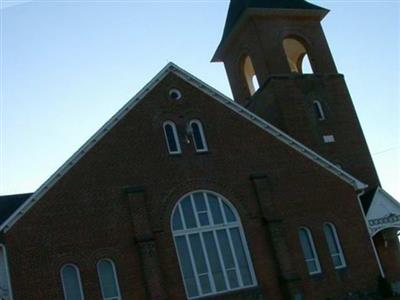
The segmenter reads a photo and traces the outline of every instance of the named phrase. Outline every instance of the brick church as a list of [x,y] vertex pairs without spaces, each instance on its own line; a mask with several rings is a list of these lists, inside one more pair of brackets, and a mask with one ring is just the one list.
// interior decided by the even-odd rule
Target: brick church
[[[34,193],[0,196],[0,298],[16,300],[72,300],[95,299],[111,300],[249,299],[297,300],[370,299],[378,290],[378,277],[383,278],[398,292],[400,283],[400,256],[397,233],[400,228],[400,204],[382,189],[343,75],[338,72],[321,25],[329,10],[301,0],[231,0],[223,36],[212,60],[225,65],[234,100],[228,98],[204,82],[171,62],[101,128]],[[307,60],[311,69],[306,71]]]

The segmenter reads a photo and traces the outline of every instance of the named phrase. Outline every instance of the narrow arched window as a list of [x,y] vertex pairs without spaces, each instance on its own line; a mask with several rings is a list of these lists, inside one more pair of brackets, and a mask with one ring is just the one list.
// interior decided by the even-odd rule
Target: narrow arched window
[[120,290],[119,288],[116,270],[114,263],[109,259],[101,259],[97,264],[97,270],[100,283],[103,300],[121,300]]
[[325,116],[324,111],[320,102],[316,100],[313,103],[314,112],[318,120],[323,121],[321,120],[325,120]]
[[197,152],[204,152],[208,151],[208,148],[203,128],[202,123],[198,120],[191,120],[189,124],[193,139],[196,151]]
[[308,54],[306,49],[302,42],[297,39],[293,38],[285,38],[283,41],[283,46],[287,59],[291,72],[296,73],[302,74],[313,73],[312,66],[310,62]]
[[338,269],[346,267],[346,264],[344,256],[338,235],[335,226],[331,223],[327,223],[325,224],[324,225],[324,231],[332,261],[335,268],[336,269]]
[[171,225],[179,262],[188,299],[212,295],[254,286],[257,284],[246,241],[238,214],[232,205],[220,195],[206,191],[198,191],[185,196],[178,202],[173,211],[171,219]]
[[248,56],[246,56],[243,61],[243,71],[245,80],[251,96],[259,89],[259,84],[251,58]]
[[168,150],[170,154],[179,154],[181,153],[181,149],[177,132],[176,125],[171,121],[167,121],[163,123],[164,131],[164,132]]
[[0,244],[0,299],[12,299],[12,295],[10,278],[9,274],[8,265],[7,255],[5,246]]
[[299,229],[299,237],[304,256],[308,271],[310,275],[321,273],[321,268],[313,240],[311,232],[308,228],[303,227]]
[[84,298],[81,281],[80,274],[78,267],[72,264],[67,264],[62,267],[60,272],[62,281],[64,296],[64,300],[83,300]]

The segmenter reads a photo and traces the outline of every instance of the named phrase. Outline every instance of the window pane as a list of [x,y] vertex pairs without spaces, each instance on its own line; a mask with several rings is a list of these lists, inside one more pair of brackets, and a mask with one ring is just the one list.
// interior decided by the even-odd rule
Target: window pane
[[220,207],[218,198],[215,196],[211,194],[208,194],[209,206],[211,211],[214,224],[221,224],[223,223],[223,219]]
[[[191,248],[194,258],[195,263],[196,265],[197,273],[200,274],[208,273],[208,269],[206,263],[204,254],[199,234],[195,233],[197,234],[193,234],[189,235],[189,239]],[[211,291],[210,284],[208,280],[208,275],[206,276],[200,276],[201,278],[200,282],[203,294],[205,293],[209,293]]]
[[300,239],[302,248],[306,260],[315,258],[313,253],[309,238],[307,231],[304,229],[300,229],[299,234]]
[[232,222],[236,222],[236,218],[232,211],[230,207],[228,207],[228,205],[223,202],[222,203],[223,207],[226,218],[228,223]]
[[207,209],[203,193],[194,193],[193,196],[197,212],[207,211]]
[[178,254],[180,261],[182,271],[189,298],[190,297],[198,296],[199,294],[197,286],[195,279],[189,252],[188,246],[186,242],[186,238],[182,236],[175,238]]
[[186,198],[181,201],[181,206],[184,217],[184,218],[186,224],[186,228],[193,228],[197,227],[195,216],[193,210],[192,202],[191,201],[190,196],[187,196]]
[[311,260],[307,261],[307,266],[309,273],[313,273],[318,271],[317,264],[316,266],[316,261],[314,260]]
[[228,270],[227,272],[229,283],[231,288],[237,288],[239,285],[236,272],[235,270]]
[[211,292],[210,280],[208,274],[204,274],[199,276],[200,283],[203,294],[207,294]]
[[204,150],[205,148],[200,131],[200,128],[198,124],[194,122],[191,125],[196,148],[198,150]]
[[218,240],[220,249],[221,249],[221,254],[222,254],[225,266],[227,269],[234,268],[235,268],[234,260],[233,257],[232,252],[228,238],[227,233],[225,229],[221,230],[218,230],[217,233]]
[[100,282],[104,298],[117,297],[119,296],[116,279],[114,275],[114,270],[112,265],[110,261],[102,260],[98,265],[98,267]]
[[204,255],[202,248],[200,238],[198,233],[189,235],[189,239],[191,246],[192,251],[196,265],[197,271],[200,274],[207,273],[208,271]]
[[217,250],[216,245],[214,238],[214,236],[212,232],[204,232],[203,235],[204,240],[208,258],[209,260],[217,292],[218,291],[227,290],[220,260]]
[[166,133],[169,150],[171,152],[177,152],[178,150],[177,142],[175,138],[173,127],[172,125],[168,124],[166,125],[165,126],[165,133]]
[[239,266],[239,270],[242,277],[243,283],[245,286],[253,284],[246,256],[243,247],[243,243],[241,239],[239,229],[237,228],[232,228],[234,229],[230,229],[230,232],[234,249]]
[[66,300],[81,300],[83,299],[83,295],[81,293],[81,289],[78,275],[77,271],[78,272],[76,268],[72,266],[65,266],[62,270],[62,276],[65,295],[64,295]]
[[173,230],[182,230],[183,228],[183,226],[180,212],[178,206],[175,210],[173,217]]
[[329,250],[331,254],[335,254],[339,253],[338,245],[337,245],[335,237],[331,226],[326,224],[325,226],[324,224],[324,230],[328,245]]
[[207,212],[201,212],[203,213],[199,213],[198,218],[199,216],[199,221],[201,226],[205,226],[209,225],[209,221],[208,214]]
[[338,253],[337,255],[332,255],[332,257],[333,263],[335,267],[340,267],[344,265],[342,261],[341,257]]

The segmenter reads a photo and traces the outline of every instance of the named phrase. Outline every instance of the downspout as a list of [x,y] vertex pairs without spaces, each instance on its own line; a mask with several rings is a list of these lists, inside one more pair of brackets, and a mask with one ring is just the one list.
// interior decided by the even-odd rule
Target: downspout
[[380,275],[384,278],[386,277],[377,251],[374,243],[373,240],[371,233],[370,234],[369,224],[365,214],[364,210],[362,206],[361,200],[361,196],[365,194],[365,189],[364,189],[359,193],[357,195],[358,201],[360,209],[361,210],[364,221],[365,222],[368,233],[369,238],[373,249],[380,273]]

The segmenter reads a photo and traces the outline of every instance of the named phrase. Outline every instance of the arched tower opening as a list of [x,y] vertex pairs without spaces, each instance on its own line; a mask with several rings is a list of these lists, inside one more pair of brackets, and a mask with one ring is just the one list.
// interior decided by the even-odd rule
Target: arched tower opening
[[312,67],[306,48],[300,40],[296,38],[291,37],[283,39],[283,46],[289,66],[292,73],[306,74],[310,74],[314,73]]
[[259,89],[259,84],[252,61],[250,57],[251,56],[245,55],[242,61],[242,70],[249,92],[251,96]]

